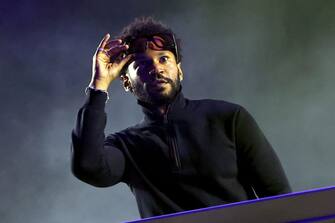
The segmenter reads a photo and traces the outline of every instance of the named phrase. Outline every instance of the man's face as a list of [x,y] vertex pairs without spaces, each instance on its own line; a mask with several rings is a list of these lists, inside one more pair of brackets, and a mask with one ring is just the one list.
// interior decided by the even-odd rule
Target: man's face
[[134,54],[134,61],[129,64],[126,76],[123,80],[125,89],[130,89],[137,98],[142,101],[153,104],[162,104],[170,102],[174,98],[180,87],[180,81],[184,78],[180,67],[180,63],[177,64],[174,54],[170,51],[164,50],[153,50],[149,48],[144,51],[146,52]]

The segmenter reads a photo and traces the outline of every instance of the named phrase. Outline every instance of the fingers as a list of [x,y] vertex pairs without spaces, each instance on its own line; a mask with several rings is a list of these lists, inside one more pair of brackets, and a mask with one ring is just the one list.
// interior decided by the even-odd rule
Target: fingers
[[126,51],[129,47],[128,45],[122,44],[122,40],[120,39],[116,39],[110,40],[110,35],[108,34],[106,34],[100,43],[98,48],[96,52],[97,55],[100,56],[108,58],[115,58],[118,54],[119,56],[122,51]]
[[104,49],[105,46],[107,42],[110,37],[110,35],[108,32],[103,38],[100,43],[98,47],[98,49]]
[[110,37],[110,35],[108,32],[103,38],[99,44],[94,56],[94,61],[95,59],[95,58],[99,58],[103,60],[108,61],[109,57],[107,51],[103,48],[106,46],[107,42]]
[[99,44],[97,50],[97,52],[101,51],[102,52],[108,52],[109,50],[118,46],[123,46],[121,45],[122,41],[121,39],[116,39],[110,40],[110,34],[107,33],[103,38]]
[[133,58],[133,55],[129,55],[127,56],[120,61],[118,62],[117,66],[120,67],[121,72],[120,73],[126,69],[128,68],[126,67],[128,67],[130,63],[132,58]]
[[119,64],[119,65],[124,66],[128,61],[129,63],[129,61],[133,56],[134,55],[129,55],[127,56],[120,61]]
[[105,46],[105,48],[110,48],[116,46],[114,45],[118,45],[122,43],[122,40],[120,39],[113,39],[115,40],[111,40],[107,41],[107,42]]
[[131,61],[132,61],[131,58],[133,58],[133,55],[129,55],[123,58],[123,59],[118,61],[113,64],[113,68],[114,66],[118,71],[118,75],[116,76],[122,77],[123,73],[124,75],[126,71]]
[[128,45],[114,45],[114,46],[108,49],[106,49],[106,52],[110,55],[108,56],[114,57],[120,55],[120,54],[122,51],[126,51],[129,48]]

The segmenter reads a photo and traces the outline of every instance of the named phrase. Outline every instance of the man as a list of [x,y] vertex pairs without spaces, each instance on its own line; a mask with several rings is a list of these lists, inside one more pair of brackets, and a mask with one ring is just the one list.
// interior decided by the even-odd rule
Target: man
[[[289,184],[277,156],[250,114],[240,105],[218,100],[189,100],[183,96],[181,84],[183,77],[181,66],[180,44],[171,30],[150,17],[136,20],[125,28],[120,38],[111,40],[108,33],[102,40],[93,58],[93,72],[91,81],[87,90],[87,101],[78,113],[77,123],[72,135],[73,159],[72,171],[81,180],[97,187],[106,187],[122,182],[126,183],[135,195],[141,217],[147,217],[206,207],[290,192]],[[111,83],[120,76],[125,90],[131,92],[138,100],[144,114],[144,120],[140,123],[121,131],[105,136],[106,115],[104,109],[108,94],[107,90]]]

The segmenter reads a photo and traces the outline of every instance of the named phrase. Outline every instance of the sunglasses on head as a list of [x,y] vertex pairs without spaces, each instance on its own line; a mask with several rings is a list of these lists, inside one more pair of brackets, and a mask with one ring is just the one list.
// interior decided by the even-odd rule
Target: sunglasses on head
[[121,57],[125,57],[132,54],[145,52],[148,48],[155,50],[167,50],[173,52],[176,58],[176,61],[178,64],[179,60],[178,49],[175,37],[173,34],[167,33],[156,33],[158,34],[154,34],[146,36],[135,38],[131,36],[127,37],[123,39],[123,42],[129,46],[128,50]]

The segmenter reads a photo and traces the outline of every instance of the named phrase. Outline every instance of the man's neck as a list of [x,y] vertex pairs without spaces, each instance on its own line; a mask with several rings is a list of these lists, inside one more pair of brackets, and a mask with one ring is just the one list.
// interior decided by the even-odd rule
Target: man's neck
[[162,103],[150,103],[142,101],[139,101],[141,105],[142,102],[142,106],[146,107],[151,110],[154,111],[160,115],[165,115],[167,113],[169,106],[171,102],[170,100],[170,102]]

